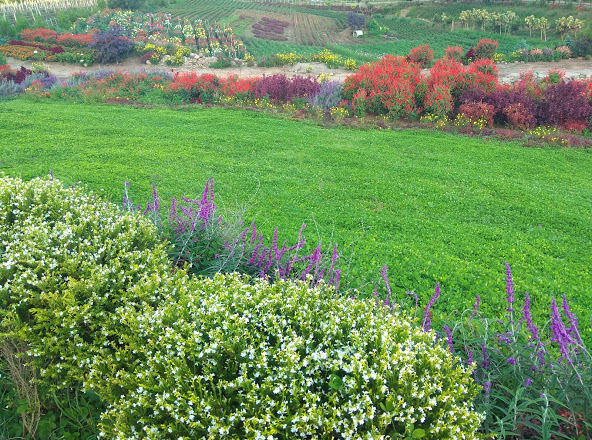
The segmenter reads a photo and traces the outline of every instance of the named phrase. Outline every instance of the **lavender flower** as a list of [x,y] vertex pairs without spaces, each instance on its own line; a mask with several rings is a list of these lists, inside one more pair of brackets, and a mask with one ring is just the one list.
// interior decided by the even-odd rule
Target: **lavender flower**
[[523,318],[526,322],[527,327],[532,338],[532,339],[538,343],[540,343],[539,330],[537,326],[533,324],[530,308],[530,297],[527,291],[525,294],[525,300],[523,310]]
[[581,345],[583,345],[578,329],[578,321],[576,316],[570,310],[565,294],[563,294],[563,300],[562,307],[566,317],[568,318],[569,324],[569,328],[567,329],[568,333],[574,342],[578,343]]
[[506,359],[506,364],[516,365],[516,359],[512,357],[510,357]]
[[443,329],[445,332],[447,336],[447,342],[449,349],[450,352],[453,353],[455,352],[453,345],[452,331],[448,325],[444,325]]
[[440,287],[438,283],[436,283],[435,293],[434,294],[428,303],[424,311],[423,320],[423,330],[427,332],[430,330],[431,324],[430,310],[433,305],[440,294]]
[[561,356],[559,362],[564,358],[570,365],[572,362],[570,349],[570,345],[574,343],[574,341],[571,337],[563,322],[556,304],[555,298],[553,296],[552,303],[550,308],[552,313],[551,318],[551,326],[552,336],[551,341],[555,342],[559,345]]

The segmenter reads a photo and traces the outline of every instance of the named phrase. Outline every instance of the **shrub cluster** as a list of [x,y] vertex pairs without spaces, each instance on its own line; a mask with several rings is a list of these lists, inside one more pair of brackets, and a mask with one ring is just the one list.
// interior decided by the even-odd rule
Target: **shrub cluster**
[[[16,375],[39,375],[33,390],[39,397],[37,408],[9,406],[13,412],[22,411],[28,434],[33,437],[53,398],[58,400],[73,390],[93,391],[101,399],[93,410],[103,411],[101,429],[107,438],[129,439],[192,438],[203,437],[278,438],[343,436],[347,438],[410,435],[444,439],[457,436],[473,438],[483,417],[471,407],[478,390],[471,377],[471,368],[460,365],[446,348],[404,314],[392,314],[370,302],[339,297],[331,287],[310,288],[306,283],[255,281],[236,275],[202,279],[188,277],[184,270],[170,271],[170,264],[153,224],[142,215],[120,212],[119,208],[79,188],[66,189],[57,181],[36,179],[29,182],[4,177],[0,179],[0,312],[1,368],[10,372],[11,386],[21,393]],[[214,204],[209,194],[195,215],[209,218]],[[18,372],[5,367],[16,359],[27,359]],[[66,419],[72,415],[66,411],[59,416]],[[62,400],[56,409],[67,407]]]

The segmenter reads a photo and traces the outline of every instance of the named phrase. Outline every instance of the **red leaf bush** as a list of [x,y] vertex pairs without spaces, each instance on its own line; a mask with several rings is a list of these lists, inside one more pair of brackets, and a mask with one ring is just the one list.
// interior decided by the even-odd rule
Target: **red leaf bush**
[[507,120],[507,125],[513,128],[524,131],[528,130],[534,127],[536,120],[534,115],[528,111],[524,104],[516,102],[509,105],[502,110],[502,112],[505,116]]
[[494,55],[498,48],[499,44],[498,42],[493,40],[487,39],[480,39],[474,49],[475,59],[479,60],[482,59],[487,59],[492,60]]
[[434,52],[426,43],[416,48],[411,49],[408,56],[408,60],[419,65],[422,68],[426,67],[433,59]]
[[493,123],[494,108],[491,104],[481,103],[467,103],[461,105],[459,109],[459,114],[463,114],[472,122],[476,122],[483,119],[488,127],[492,127]]
[[463,57],[464,53],[463,47],[457,46],[446,47],[444,58],[459,61],[461,61]]

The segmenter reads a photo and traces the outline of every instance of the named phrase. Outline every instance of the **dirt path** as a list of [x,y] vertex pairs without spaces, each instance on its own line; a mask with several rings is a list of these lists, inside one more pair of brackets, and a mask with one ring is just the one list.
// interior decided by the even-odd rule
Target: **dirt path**
[[[343,69],[331,69],[320,63],[299,63],[293,66],[289,66],[271,68],[249,67],[221,69],[177,67],[173,68],[166,66],[150,66],[140,64],[137,58],[132,58],[118,64],[106,65],[96,65],[86,68],[76,65],[61,63],[45,63],[59,79],[65,79],[75,72],[87,71],[94,72],[101,70],[108,69],[127,71],[136,71],[140,70],[153,71],[187,72],[192,71],[200,73],[214,73],[222,77],[232,74],[242,77],[252,77],[285,73],[289,76],[300,75],[304,76],[326,74],[330,75],[332,79],[342,81],[353,72]],[[499,64],[500,82],[509,83],[516,81],[519,77],[520,72],[532,70],[542,77],[552,68],[556,68],[566,71],[566,78],[592,78],[592,61],[580,59],[570,59],[556,62],[521,63]],[[9,65],[13,68],[17,68],[23,65],[28,68],[32,66],[32,61],[21,61],[14,58],[8,57]]]

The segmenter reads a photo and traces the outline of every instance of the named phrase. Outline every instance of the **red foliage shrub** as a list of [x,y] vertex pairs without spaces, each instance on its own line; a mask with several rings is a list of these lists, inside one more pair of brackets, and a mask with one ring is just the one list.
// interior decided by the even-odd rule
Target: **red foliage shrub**
[[444,58],[453,60],[458,61],[460,62],[463,56],[464,52],[463,48],[459,46],[452,46],[446,48]]
[[434,51],[426,44],[424,44],[416,48],[411,49],[407,58],[411,62],[415,63],[422,68],[426,67],[433,58]]
[[501,110],[506,117],[508,126],[520,130],[525,131],[529,129],[534,127],[536,121],[535,117],[525,106],[525,105],[519,102],[517,102],[509,105]]
[[544,85],[557,84],[564,81],[566,73],[566,71],[565,70],[561,70],[557,68],[553,68],[549,70],[548,70],[547,74],[541,81]]
[[467,71],[471,76],[469,81],[471,81],[473,86],[479,87],[488,92],[495,90],[498,84],[498,71],[496,65],[488,59],[479,59],[469,65]]
[[166,92],[180,95],[185,102],[211,103],[215,96],[219,83],[218,78],[213,74],[198,74],[194,72],[189,73],[177,74],[176,73],[171,84],[166,87]]
[[253,98],[256,85],[260,78],[240,78],[235,75],[231,75],[226,78],[220,80],[220,90],[223,95],[229,97],[235,97],[239,99],[246,99]]
[[68,46],[81,47],[88,47],[92,43],[94,34],[62,34],[57,36],[56,43]]
[[489,128],[493,125],[494,106],[484,103],[467,103],[461,105],[458,112],[460,114],[464,114],[471,122],[475,122],[480,120],[484,120]]
[[561,124],[561,128],[567,131],[573,132],[580,133],[587,128],[588,128],[588,123],[583,121],[571,120],[566,120]]
[[40,28],[34,29],[23,29],[21,33],[21,39],[28,41],[33,41],[51,43],[56,43],[56,39],[58,35],[56,31]]
[[450,87],[444,84],[436,84],[427,93],[424,105],[425,111],[441,116],[451,113],[454,107],[453,104],[453,99]]
[[536,100],[540,99],[542,95],[542,90],[537,84],[534,72],[531,70],[525,72],[521,72],[519,80],[514,84],[514,90],[526,93],[526,94]]
[[486,39],[480,39],[474,49],[475,57],[476,60],[483,59],[487,59],[492,60],[494,55],[498,48],[499,44],[497,41]]
[[[417,85],[421,79],[420,69],[417,64],[409,62],[406,58],[387,55],[381,61],[361,66],[359,71],[347,78],[344,85],[344,97],[349,100],[357,99],[353,105],[355,109],[364,109],[375,113],[388,114],[393,117],[412,117],[417,116],[418,112],[414,94]],[[364,89],[364,93],[359,92]]]

